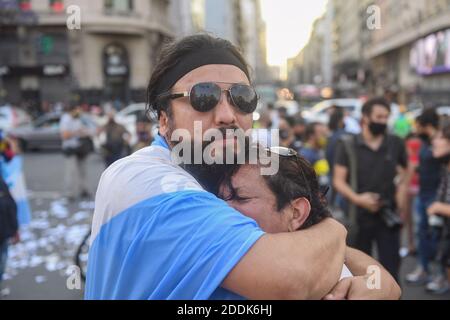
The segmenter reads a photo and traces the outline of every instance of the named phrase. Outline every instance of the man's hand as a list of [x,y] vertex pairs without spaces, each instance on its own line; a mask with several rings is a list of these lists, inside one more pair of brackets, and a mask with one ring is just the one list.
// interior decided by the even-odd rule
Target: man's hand
[[357,195],[355,203],[357,206],[367,210],[372,213],[376,213],[380,210],[381,206],[380,201],[380,196],[377,194],[368,192],[366,193],[362,193]]
[[380,289],[370,289],[368,285],[369,276],[359,276],[355,277],[346,278],[340,281],[333,289],[323,300],[396,300],[400,298],[400,294],[393,294],[392,292]]

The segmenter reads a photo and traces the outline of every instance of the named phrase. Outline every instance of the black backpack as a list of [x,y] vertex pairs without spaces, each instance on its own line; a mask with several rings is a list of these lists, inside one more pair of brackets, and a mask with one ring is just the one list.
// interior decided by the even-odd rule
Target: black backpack
[[2,243],[16,234],[18,230],[17,207],[16,203],[11,194],[7,185],[1,176],[0,178],[0,243]]

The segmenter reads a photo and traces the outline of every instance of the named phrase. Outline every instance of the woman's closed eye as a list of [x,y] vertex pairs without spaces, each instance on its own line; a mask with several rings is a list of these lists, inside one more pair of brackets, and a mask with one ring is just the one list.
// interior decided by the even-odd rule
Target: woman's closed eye
[[248,196],[242,195],[239,194],[239,190],[233,190],[229,196],[224,199],[226,201],[232,201],[240,203],[245,203],[249,201],[254,198]]

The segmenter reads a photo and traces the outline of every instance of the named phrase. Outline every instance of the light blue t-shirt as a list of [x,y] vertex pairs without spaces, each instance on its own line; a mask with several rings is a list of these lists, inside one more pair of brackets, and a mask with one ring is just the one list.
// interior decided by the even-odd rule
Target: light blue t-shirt
[[124,159],[117,161],[104,172],[100,180],[96,196],[85,295],[85,299],[236,299],[243,298],[220,287],[226,276],[254,244],[264,233],[254,221],[228,206],[224,201],[205,191],[191,175],[172,162],[167,144],[164,139],[158,136],[151,147],[145,148]]

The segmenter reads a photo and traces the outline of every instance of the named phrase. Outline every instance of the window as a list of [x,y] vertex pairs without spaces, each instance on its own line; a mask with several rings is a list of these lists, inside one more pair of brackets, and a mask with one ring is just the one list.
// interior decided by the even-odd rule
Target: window
[[64,11],[64,7],[63,0],[50,0],[50,6],[52,11],[55,12],[62,12]]
[[119,12],[128,12],[133,10],[133,0],[105,0],[105,7],[108,11]]
[[31,0],[20,0],[19,2],[19,6],[22,11],[27,11],[31,10]]

